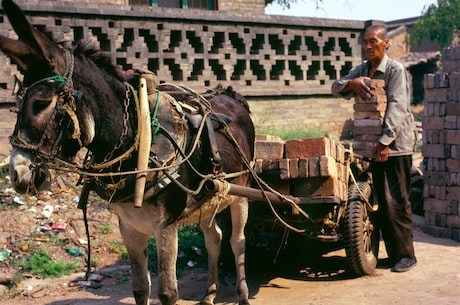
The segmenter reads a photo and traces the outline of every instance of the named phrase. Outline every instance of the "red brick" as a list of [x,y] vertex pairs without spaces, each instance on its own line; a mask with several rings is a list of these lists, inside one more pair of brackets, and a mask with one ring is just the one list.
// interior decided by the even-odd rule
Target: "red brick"
[[449,102],[450,103],[446,103],[446,113],[456,116],[460,116],[460,103],[458,102],[453,103]]
[[291,186],[291,191],[293,196],[300,197],[330,196],[335,196],[340,197],[340,195],[343,191],[340,190],[341,186],[343,188],[341,183],[339,183],[338,179],[330,177],[316,177],[314,178],[296,179],[292,181]]
[[255,159],[274,160],[283,158],[284,150],[284,142],[262,141],[255,141]]
[[272,179],[268,178],[263,180],[271,187],[280,193],[284,195],[290,195],[291,191],[290,184],[290,180],[288,180]]
[[279,170],[279,164],[278,160],[263,160],[262,169],[263,172],[277,170]]
[[428,184],[438,186],[445,186],[448,181],[450,181],[449,177],[448,172],[431,171],[426,171],[424,174],[424,181]]
[[448,171],[453,172],[459,172],[460,170],[460,159],[454,159],[450,158],[446,160],[446,166],[448,170]]
[[460,216],[456,215],[447,215],[447,226],[451,228],[460,228]]
[[448,214],[453,214],[458,212],[458,203],[455,202],[451,200],[442,200],[434,198],[425,198],[424,201],[424,210],[437,213]]
[[254,166],[254,170],[256,174],[261,174],[263,171],[263,160],[261,159],[256,159],[255,162]]
[[428,234],[432,236],[442,238],[446,238],[450,239],[452,236],[452,230],[451,228],[439,227],[431,225],[424,225],[422,229],[424,233]]
[[378,89],[379,93],[383,91],[383,95],[382,93],[380,94],[373,92],[374,95],[371,96],[370,100],[365,100],[358,96],[355,96],[355,103],[371,103],[375,104],[380,103],[387,103],[387,98],[385,94],[384,90],[382,90]]
[[319,159],[320,172],[320,176],[329,176],[338,178],[337,168],[335,159],[329,156],[320,156]]
[[374,111],[385,112],[387,105],[387,103],[377,103],[379,104],[371,103],[355,103],[353,106],[354,111],[357,112],[367,112]]
[[446,158],[445,150],[444,145],[440,144],[423,144],[422,149],[422,155],[425,157],[444,158]]
[[309,160],[306,158],[299,158],[298,165],[298,177],[300,178],[304,178],[308,177],[308,168]]
[[457,145],[460,144],[460,130],[446,130],[445,133],[446,136],[445,140],[446,140],[445,144],[453,144]]
[[319,157],[312,157],[310,158],[309,159],[309,167],[308,165],[309,173],[309,177],[319,177],[320,175]]
[[382,136],[378,134],[355,134],[354,137],[354,141],[359,142],[367,142],[376,143],[379,139]]
[[364,111],[356,112],[355,110],[354,115],[354,120],[367,119],[383,119],[384,115],[384,112],[376,111]]
[[383,132],[383,127],[381,126],[363,127],[355,126],[354,125],[353,130],[354,134],[368,134],[381,135]]
[[324,137],[319,138],[311,138],[296,140],[290,140],[286,141],[285,146],[285,152],[286,158],[303,158],[318,157],[324,155],[331,155],[329,139]]
[[[371,79],[369,88],[370,87],[373,92],[379,88],[384,88],[385,86],[385,81],[381,79]],[[375,93],[378,94],[384,94],[385,92],[381,93]]]
[[443,130],[444,128],[444,119],[443,117],[431,116],[424,116],[422,119],[422,126],[424,130]]
[[289,168],[290,176],[291,179],[297,178],[299,175],[299,160],[298,158],[294,158],[292,159],[288,159]]
[[446,199],[458,200],[460,197],[460,186],[453,186],[449,187],[446,187]]
[[383,121],[380,119],[364,119],[356,120],[355,118],[354,122],[354,126],[357,127],[371,127],[382,126]]

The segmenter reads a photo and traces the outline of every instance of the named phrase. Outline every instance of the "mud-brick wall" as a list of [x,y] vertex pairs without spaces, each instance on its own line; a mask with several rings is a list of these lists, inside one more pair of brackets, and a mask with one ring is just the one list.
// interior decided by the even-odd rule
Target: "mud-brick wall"
[[424,159],[424,195],[425,225],[424,229],[427,233],[435,236],[449,238],[460,241],[460,116],[460,46],[445,48],[443,56],[443,73],[425,75],[425,100],[423,122],[423,143],[422,152]]
[[4,104],[0,103],[0,162],[10,154],[11,148],[9,141],[9,137],[13,131],[16,120],[16,114],[10,110],[15,104]]

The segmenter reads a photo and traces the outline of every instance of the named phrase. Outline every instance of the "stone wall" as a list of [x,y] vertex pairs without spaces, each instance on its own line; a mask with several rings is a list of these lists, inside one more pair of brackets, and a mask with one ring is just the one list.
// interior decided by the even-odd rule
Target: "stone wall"
[[446,48],[443,53],[443,73],[425,75],[425,100],[423,122],[423,143],[422,152],[424,159],[423,163],[425,171],[424,178],[424,189],[425,231],[431,235],[448,238],[460,241],[460,105],[460,46]]

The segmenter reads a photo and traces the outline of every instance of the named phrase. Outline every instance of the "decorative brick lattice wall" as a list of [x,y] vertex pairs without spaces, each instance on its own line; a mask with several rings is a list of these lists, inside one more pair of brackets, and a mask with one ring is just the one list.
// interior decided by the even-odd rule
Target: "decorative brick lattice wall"
[[[254,121],[269,128],[282,127],[312,128],[341,133],[346,121],[353,116],[352,104],[330,97],[331,83],[362,60],[359,40],[366,23],[362,21],[336,20],[265,15],[259,12],[249,10],[242,12],[189,10],[141,7],[95,3],[23,0],[20,4],[36,27],[50,32],[59,40],[70,44],[81,39],[90,39],[103,49],[113,54],[115,61],[124,68],[146,68],[156,73],[161,82],[172,82],[188,86],[198,91],[203,91],[205,87],[214,87],[220,83],[233,88],[244,95],[250,103]],[[13,100],[11,94],[14,84],[13,74],[18,73],[15,65],[0,51],[0,105],[6,106],[0,109],[0,115],[4,117]],[[17,39],[7,18],[0,8],[0,34]],[[0,154],[7,154],[8,145],[0,145]],[[0,143],[7,144],[7,138],[0,133]],[[4,134],[11,134],[12,125]]]
[[423,122],[423,145],[422,152],[424,159],[423,163],[425,171],[424,176],[424,189],[425,231],[431,235],[448,238],[460,241],[460,105],[460,46],[445,48],[443,56],[443,73],[425,75],[425,100]]
[[[21,6],[27,10],[33,24],[40,29],[53,33],[59,40],[73,42],[82,39],[90,39],[103,49],[113,54],[117,61],[124,69],[142,67],[154,71],[162,82],[185,82],[191,87],[213,87],[220,83],[231,85],[246,96],[329,94],[331,82],[361,61],[361,50],[359,40],[365,22],[338,20],[314,20],[310,18],[297,18],[294,25],[292,18],[280,16],[270,16],[196,10],[192,11],[177,9],[132,7],[101,4],[91,8],[85,3],[65,3],[41,0],[38,5],[26,4]],[[1,88],[10,89],[14,83],[9,75],[17,70],[2,53],[0,59]],[[0,30],[3,35],[15,37],[7,18],[0,19]],[[0,91],[0,101],[5,100],[4,93]]]

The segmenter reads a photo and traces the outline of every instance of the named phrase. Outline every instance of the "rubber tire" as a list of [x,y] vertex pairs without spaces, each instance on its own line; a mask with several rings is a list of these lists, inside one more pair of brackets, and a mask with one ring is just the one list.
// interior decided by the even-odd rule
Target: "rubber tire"
[[370,200],[372,190],[369,182],[358,182],[357,186],[353,184],[349,189],[349,197],[343,220],[343,238],[349,269],[350,271],[359,276],[374,274],[376,269],[379,244],[379,232],[376,231],[368,212],[366,206],[357,189],[358,186],[362,193]]

